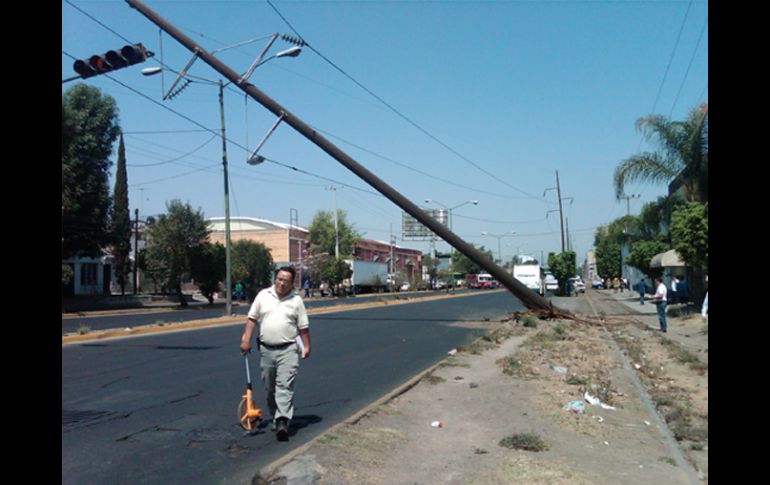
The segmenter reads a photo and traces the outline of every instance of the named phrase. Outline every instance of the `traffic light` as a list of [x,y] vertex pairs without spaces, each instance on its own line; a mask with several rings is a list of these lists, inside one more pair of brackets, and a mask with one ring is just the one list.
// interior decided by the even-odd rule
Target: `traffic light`
[[90,77],[115,70],[145,61],[148,57],[152,57],[154,54],[146,49],[141,43],[125,45],[119,50],[111,50],[101,55],[95,55],[85,60],[80,59],[75,61],[73,67],[74,71],[84,79]]

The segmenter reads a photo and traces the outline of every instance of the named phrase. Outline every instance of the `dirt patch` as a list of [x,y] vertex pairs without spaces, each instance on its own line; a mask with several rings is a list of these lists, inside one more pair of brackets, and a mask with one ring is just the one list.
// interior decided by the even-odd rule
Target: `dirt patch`
[[[700,367],[650,329],[650,325],[636,318],[603,326],[564,321],[539,321],[534,329],[515,321],[488,325],[489,334],[445,360],[407,392],[372,410],[354,424],[341,424],[302,449],[288,465],[311,462],[315,471],[309,483],[328,484],[379,483],[386,484],[439,483],[486,484],[509,483],[548,484],[617,483],[690,483],[688,472],[677,466],[665,435],[657,428],[649,407],[645,405],[634,375],[649,367],[652,377],[640,376],[650,393],[671,428],[678,412],[691,433],[678,443],[698,469],[703,483],[707,483],[707,366]],[[698,337],[698,323],[671,318],[667,337],[693,355],[707,354],[707,339]],[[619,341],[629,362],[634,354],[643,360],[640,369],[624,367],[618,348]],[[511,445],[523,436],[536,446],[524,450]],[[263,471],[263,476],[281,477],[283,464]],[[618,315],[618,308],[604,308],[605,313]],[[588,398],[600,400],[596,405],[589,404]],[[683,418],[682,407],[690,410]],[[591,297],[599,301],[600,292]]]

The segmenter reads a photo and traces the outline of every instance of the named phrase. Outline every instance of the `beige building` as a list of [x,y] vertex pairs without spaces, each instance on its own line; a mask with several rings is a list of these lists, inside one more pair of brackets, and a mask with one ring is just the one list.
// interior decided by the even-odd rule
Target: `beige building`
[[[249,240],[262,243],[270,250],[274,262],[278,267],[289,264],[302,264],[300,248],[307,251],[308,245],[307,239],[308,231],[304,228],[262,219],[245,217],[230,217],[230,231],[231,243],[240,240]],[[210,242],[225,244],[225,217],[217,217],[208,219],[210,230],[211,228]]]
[[[231,242],[244,239],[262,243],[269,249],[276,266],[291,265],[303,269],[309,246],[307,228],[257,218],[243,217],[230,217]],[[393,271],[399,273],[410,279],[421,274],[422,251],[389,244],[385,242],[362,238],[356,246],[354,256],[356,260],[377,261],[390,263],[391,253],[393,257]],[[209,226],[211,230],[210,241],[225,244],[225,217],[208,218]]]

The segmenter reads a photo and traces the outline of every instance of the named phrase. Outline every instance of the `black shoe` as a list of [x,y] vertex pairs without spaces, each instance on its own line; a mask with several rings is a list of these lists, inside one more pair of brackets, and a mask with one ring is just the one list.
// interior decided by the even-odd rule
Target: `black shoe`
[[279,441],[288,441],[288,422],[287,418],[279,418],[277,421],[277,427],[276,436]]

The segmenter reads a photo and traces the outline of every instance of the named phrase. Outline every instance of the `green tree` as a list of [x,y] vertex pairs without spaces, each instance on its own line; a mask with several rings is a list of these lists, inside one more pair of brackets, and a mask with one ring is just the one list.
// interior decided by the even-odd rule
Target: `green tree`
[[252,300],[260,289],[268,287],[272,284],[272,277],[275,267],[270,250],[263,243],[246,240],[239,240],[232,243],[231,250],[231,274],[233,282],[241,282],[248,299]]
[[[452,267],[454,271],[466,274],[476,274],[486,272],[482,268],[466,256],[458,251],[452,251]],[[494,260],[492,251],[487,249],[483,246],[478,248],[480,252],[488,256],[490,260]]]
[[110,242],[108,226],[110,202],[109,187],[109,170],[112,163],[110,159],[114,143],[119,134],[118,110],[114,99],[101,93],[99,89],[81,83],[74,86],[62,94],[62,258],[68,258],[76,255],[97,256]]
[[643,206],[637,219],[635,234],[633,235],[639,239],[650,240],[659,240],[665,242],[670,242],[670,232],[671,218],[674,210],[684,202],[676,197],[662,196],[655,201],[647,203]]
[[190,275],[192,270],[191,259],[193,253],[203,244],[207,242],[210,231],[201,210],[194,211],[188,204],[183,204],[178,200],[173,200],[166,205],[168,213],[158,216],[154,224],[147,226],[147,245],[145,257],[146,270],[155,281],[159,282],[165,289],[170,290],[178,295],[182,306],[188,306],[180,287],[184,275]]
[[669,183],[679,177],[684,188],[685,201],[708,201],[708,103],[702,103],[691,111],[685,121],[672,121],[661,115],[651,115],[637,119],[636,125],[637,130],[642,132],[647,140],[657,142],[659,150],[655,152],[645,152],[623,160],[614,171],[615,196],[619,200],[623,195],[626,184],[633,182]]
[[208,300],[211,305],[214,301],[214,295],[219,289],[219,283],[225,279],[226,271],[226,257],[225,248],[222,244],[218,242],[214,244],[207,242],[202,244],[192,251],[191,256],[191,275],[201,292]]
[[131,248],[131,227],[126,165],[124,140],[121,132],[119,144],[114,193],[110,221],[111,244],[115,276],[121,286],[121,295],[125,295],[125,287],[126,281],[131,272],[131,264],[129,256]]
[[560,253],[549,253],[548,258],[548,265],[554,277],[558,280],[561,294],[566,296],[567,292],[567,285],[568,279],[576,276],[576,255],[574,251],[567,251]]
[[[310,250],[312,254],[317,255],[324,254],[335,255],[335,232],[333,215],[333,211],[318,211],[314,216],[308,229],[308,238],[310,245]],[[346,220],[346,213],[340,209],[337,210],[339,242],[339,253],[340,257],[349,256],[353,254],[356,245],[361,236]]]
[[672,217],[671,230],[671,237],[674,248],[688,267],[708,270],[708,204],[691,202],[676,209]]
[[595,233],[594,243],[598,274],[603,277],[612,277],[621,274],[621,243],[637,232],[637,219],[632,216],[624,216],[613,221],[607,225],[600,226]]
[[628,264],[637,268],[648,277],[650,281],[662,274],[662,268],[650,268],[650,262],[653,257],[658,254],[664,252],[668,249],[668,245],[664,242],[660,240],[638,240],[633,242],[631,250],[625,259]]
[[309,268],[312,280],[319,282],[327,280],[333,287],[343,282],[343,280],[352,276],[352,269],[349,264],[345,262],[342,258],[336,258],[332,255],[323,253],[314,255],[309,259]]

